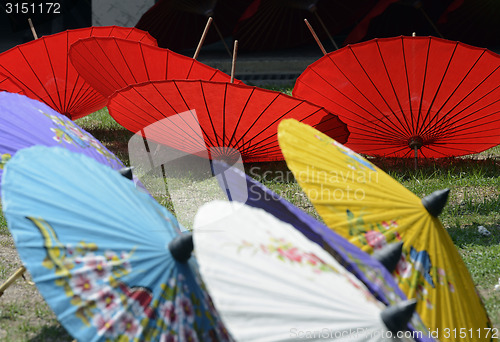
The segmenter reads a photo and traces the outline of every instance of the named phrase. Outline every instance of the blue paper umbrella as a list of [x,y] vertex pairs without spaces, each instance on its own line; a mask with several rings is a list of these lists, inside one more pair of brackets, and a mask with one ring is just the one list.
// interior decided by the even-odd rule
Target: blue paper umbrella
[[22,95],[5,92],[0,92],[0,177],[2,177],[4,164],[20,149],[35,145],[56,146],[61,146],[73,151],[85,154],[104,164],[116,169],[120,169],[124,167],[123,163],[94,137],[66,117],[58,113],[45,104]]
[[181,229],[174,217],[148,195],[136,189],[134,185],[115,171],[82,154],[77,154],[58,147],[36,146],[19,151],[7,164],[2,182],[2,204],[6,218],[20,256],[41,293],[64,327],[77,339],[83,341],[222,341],[231,340],[224,327],[199,276],[194,259],[191,255],[192,241]]
[[[226,192],[230,200],[241,202],[253,207],[263,209],[280,220],[292,225],[310,240],[321,246],[337,259],[337,261],[364,283],[373,295],[386,305],[391,306],[407,299],[390,273],[382,263],[357,247],[315,219],[241,171],[222,162],[214,161],[213,168],[221,186]],[[428,330],[415,312],[407,328],[416,332],[414,336],[417,341],[434,341],[428,336]],[[383,254],[380,259],[387,264],[392,262]],[[400,260],[398,255],[396,260]]]

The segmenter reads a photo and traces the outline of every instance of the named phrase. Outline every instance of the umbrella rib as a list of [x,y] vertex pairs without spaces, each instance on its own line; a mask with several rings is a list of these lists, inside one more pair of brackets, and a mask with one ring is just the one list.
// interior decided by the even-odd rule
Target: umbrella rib
[[[456,108],[468,97],[477,90],[479,86],[485,82],[488,78],[500,68],[498,65],[491,73],[478,84],[466,95],[452,108],[448,111],[448,115]],[[441,123],[437,124],[436,122],[437,129],[445,128],[449,126],[451,120],[455,117],[451,117],[446,119],[443,117],[437,121]],[[476,102],[482,99],[486,96],[500,87],[500,85],[490,91],[479,98]],[[455,114],[454,115],[456,116],[463,112],[475,103],[471,103],[471,104]],[[475,113],[499,101],[497,100],[474,112]],[[462,82],[463,82],[470,72],[474,67],[479,60],[479,58],[472,68],[471,68]],[[471,114],[473,113],[469,113],[469,115]]]
[[[383,57],[379,43],[378,39],[376,42],[377,49],[382,63],[384,67],[384,70],[391,87],[393,93],[406,125],[406,129],[407,134],[411,135],[411,129],[409,126],[407,119],[400,102],[398,97],[393,83],[388,71],[387,66]],[[391,109],[391,111],[394,115],[394,116],[401,126],[402,127],[404,128],[403,122],[399,119],[395,112]],[[389,104],[385,101],[384,97],[384,101],[387,105],[390,108]],[[403,41],[401,37],[402,46],[403,45]],[[379,92],[380,96],[382,96],[383,95]],[[405,64],[405,68],[406,70],[406,66]],[[411,111],[410,109],[410,113],[411,115]]]
[[[470,74],[481,58],[484,54],[484,50],[479,57],[470,68],[466,74],[452,92],[446,100],[439,109],[437,113],[441,112],[445,105],[450,101],[451,97],[455,94],[459,87],[460,87]],[[439,128],[441,125],[449,120],[448,115],[450,112],[449,110],[446,114],[437,120],[436,125]],[[464,99],[462,97],[461,103]]]
[[[278,93],[275,97],[258,116],[254,121],[242,135],[242,138],[235,142],[237,145],[245,135],[252,129],[255,124],[270,107],[278,98],[280,95],[280,93]],[[253,96],[253,93],[252,94]]]
[[[113,40],[118,51],[128,70],[132,76],[134,83],[138,83],[138,81],[136,78],[134,73],[127,62],[124,54],[117,42],[116,40]],[[113,65],[114,70],[116,70],[125,83],[129,83],[121,76],[122,73],[118,70],[115,67],[111,60],[110,60],[112,67]],[[140,48],[142,54],[142,50],[141,43],[137,42]],[[108,56],[105,52],[105,55],[108,59],[109,60]],[[143,58],[143,62],[144,60],[143,56],[141,56]],[[101,45],[100,48],[102,49]],[[145,64],[146,63],[142,64],[145,65]]]
[[[344,96],[350,101],[374,119],[374,121],[370,121],[366,119],[367,118],[351,111],[350,112],[354,114],[363,121],[367,121],[371,123],[376,125],[380,130],[384,130],[381,125],[375,124],[376,121],[386,127],[385,130],[388,132],[394,131],[394,127],[392,127],[388,124],[382,120],[383,119],[374,115],[369,111],[360,106],[358,102],[348,97],[340,91],[332,84],[328,81],[323,78],[318,72],[314,71],[318,76],[326,81],[331,87]],[[349,82],[356,91],[371,104],[375,107],[382,116],[387,119],[392,123],[388,118],[388,117],[383,114],[364,94],[350,79],[334,61],[331,56],[327,55],[332,63],[336,66],[339,71]],[[350,51],[356,59],[359,65],[359,62],[356,57],[351,47],[349,47]]]
[[[384,97],[374,83],[370,76],[365,69],[359,60],[353,49],[349,46],[349,50],[352,53],[356,61],[363,71],[363,72],[370,82],[388,108],[391,114],[399,121],[399,120],[392,109],[389,105]],[[386,116],[382,110],[380,109],[371,101],[363,94],[363,97],[371,104],[376,108],[379,113],[383,116],[391,123],[393,127],[390,127],[394,130],[395,125],[389,116]],[[362,94],[356,86],[355,88]],[[353,84],[352,81],[351,84]]]
[[[366,119],[367,118],[355,112],[346,108],[342,105],[336,102],[333,102],[331,98],[328,97],[324,94],[313,88],[309,85],[305,83],[301,82],[302,84],[326,99],[328,101],[330,101],[341,107],[347,112],[352,113],[356,117],[360,119],[359,123],[366,121],[378,127],[382,131],[391,132],[395,131],[390,126],[383,122],[381,118],[376,117],[367,110],[359,105],[358,103],[350,98],[340,91],[332,84],[322,76],[322,75],[312,68],[310,70],[320,78],[330,85],[330,87],[334,89],[362,111],[374,118],[374,121],[370,121]],[[336,66],[336,63],[330,58],[331,62]],[[385,128],[380,125],[378,124],[383,124]],[[339,68],[340,73],[341,72]]]
[[[148,67],[147,66],[146,60],[143,48],[143,44],[138,44],[140,52],[140,56],[143,64],[144,65],[144,69],[146,73],[147,79],[150,80],[151,80],[151,78]],[[167,51],[167,57],[168,55],[168,49]],[[135,77],[134,78],[135,80]]]
[[[58,100],[59,100],[59,106],[58,108],[62,109],[63,107],[61,101],[60,95],[58,90],[57,79],[55,76],[55,74],[54,70],[50,56],[46,43],[44,38],[43,43],[44,47],[47,54],[48,59],[55,85],[55,86],[57,90],[56,92]],[[51,96],[47,93],[48,94],[51,99],[53,97]]]
[[[81,53],[81,52],[75,49],[73,49],[74,54],[75,53],[78,53],[79,56],[84,59],[89,63],[86,65],[94,71],[94,73],[100,73],[100,71],[94,67],[94,63],[99,65],[105,69],[106,70],[99,60],[98,61],[92,53],[92,52],[86,44],[84,46],[89,53],[93,55],[94,59],[92,62],[89,62]],[[111,89],[111,93],[114,90],[106,86],[107,89]],[[80,43],[79,43],[79,46],[84,45]],[[114,79],[112,76],[111,79]],[[111,76],[109,73],[107,74]],[[109,78],[105,80],[107,81]],[[85,69],[88,70],[88,68]],[[77,44],[78,44],[78,43],[74,43]],[[102,48],[101,49],[103,52]]]
[[[422,108],[424,95],[428,69],[429,66],[430,52],[431,39],[429,38],[427,47],[425,63],[424,74],[421,94],[420,97],[419,106],[417,114],[417,122],[413,129],[414,134],[419,134],[418,129],[420,125],[420,120],[422,112]],[[408,72],[406,68],[406,62],[405,64],[405,68],[407,73],[408,91],[408,92],[410,107],[411,109],[411,95],[409,87],[409,79]],[[425,118],[423,118],[421,123],[425,122]],[[413,114],[412,116],[412,124],[413,122]]]
[[[244,115],[249,103],[252,96],[256,89],[257,88],[253,87],[252,88],[251,92],[247,98],[244,106],[240,114],[239,115],[238,121],[237,121],[230,140],[229,141],[229,145],[233,141],[235,137],[241,121]],[[235,146],[237,143],[239,142],[235,142]]]
[[224,85],[223,108],[222,107],[223,120],[222,122],[223,126],[222,143],[223,147],[225,143],[226,131],[226,103],[227,89],[228,85],[226,82]]
[[[210,114],[208,110],[208,106],[206,100],[203,89],[202,80],[196,81],[200,84],[200,88],[202,93],[203,100],[204,99],[207,112],[207,115],[212,125],[212,128],[214,132],[216,132],[215,131],[212,120]],[[196,116],[195,118],[204,136],[200,136],[197,134],[199,138],[204,140],[204,141],[208,140],[209,143],[213,146],[214,146],[214,144],[209,137],[202,126],[199,122],[199,121]],[[190,110],[194,118],[194,115],[189,107],[189,106],[186,100],[182,94],[179,88],[178,89],[177,81],[174,80],[172,81],[177,90],[185,105],[188,110]],[[155,87],[164,100],[165,101],[173,108],[165,97],[161,93],[156,87],[156,84]],[[215,136],[217,144],[218,142],[218,138],[216,134]]]
[[[475,119],[470,117],[472,115],[477,113],[483,109],[489,106],[489,105],[470,113],[467,117],[463,117],[457,120],[452,123],[450,123],[440,131],[433,131],[429,133],[435,136],[440,136],[440,134],[436,134],[436,132],[442,133],[441,135],[447,136],[446,135],[464,131],[468,130],[470,128],[485,126],[484,119],[488,117],[498,115],[498,111],[490,113],[486,115],[481,117],[481,123],[474,126],[469,126],[464,130],[457,130],[459,128],[476,121]],[[500,118],[499,118],[487,123],[494,123],[500,121]],[[463,121],[466,121],[464,122],[458,125],[458,123]]]
[[[305,101],[301,101],[301,102],[278,117],[266,127],[262,129],[259,133],[254,136],[253,139],[254,139],[264,133],[277,122],[283,118],[291,112],[300,106],[305,103]],[[254,140],[254,145],[258,145],[264,141],[273,137],[276,136],[276,131],[275,133],[256,142]],[[320,108],[313,113],[308,116],[310,116],[322,110],[322,108]],[[303,118],[301,121],[306,119],[307,118]]]
[[438,115],[440,110],[437,111],[428,122],[427,119],[430,115],[430,112],[439,93],[442,87],[444,80],[449,69],[453,58],[455,55],[458,45],[458,43],[456,43],[452,53],[448,61],[448,63],[443,74],[439,83],[438,89],[436,91],[427,111],[427,112],[423,121],[423,123],[427,121],[427,122],[424,126],[420,127],[418,134],[420,135],[425,133],[425,132],[437,116]]
[[[164,131],[157,127],[157,123],[159,123],[166,128],[167,132],[171,131],[171,127],[165,124],[164,119],[168,119],[169,122],[174,124],[178,128],[182,131],[185,135],[180,135],[178,132],[174,131],[181,139],[185,139],[186,135],[189,136],[187,131],[180,127],[171,120],[170,117],[166,116],[162,119],[158,119],[153,116],[148,112],[144,111],[139,104],[131,100],[126,96],[122,94],[122,98],[126,100],[131,104],[136,107],[141,111],[154,120],[154,123],[151,123],[147,120],[145,120],[146,125],[135,120],[134,116],[130,116],[126,115],[127,119],[132,120],[136,122],[141,126],[141,130],[154,124],[154,128],[158,130],[164,135]],[[157,108],[151,103],[148,100],[139,90],[132,88],[135,93],[140,96],[146,101],[151,104],[154,109],[159,113],[163,115],[162,111]],[[191,129],[196,136],[203,140],[203,137],[200,137],[195,130]],[[175,113],[176,111],[167,100],[166,102]],[[122,106],[126,111],[129,111],[128,107]],[[161,94],[158,89],[155,88],[161,97]],[[190,126],[183,120],[186,124],[186,128]],[[185,140],[183,140],[183,144],[185,144]],[[200,147],[206,148],[204,145]],[[142,117],[141,115],[136,117]]]
[[[29,68],[33,74],[35,76],[47,95],[48,95],[48,92],[44,85],[41,81],[37,74],[34,70],[31,65],[22,51],[18,46],[17,49],[21,54]],[[9,72],[4,68],[5,72],[6,71],[14,77],[19,83],[23,85],[24,88],[29,90],[34,93],[32,89],[28,86],[21,80]],[[45,100],[41,99],[41,101],[42,101],[48,105],[53,108],[57,108],[57,106],[52,97],[48,96],[48,97],[52,102],[53,106],[50,106]],[[43,37],[39,39],[44,39]]]
[[[204,92],[203,81],[199,80],[197,81],[200,85],[203,100],[205,104],[205,107],[207,114],[209,120],[211,125],[212,131],[214,135],[215,139],[215,143],[211,141],[210,137],[208,136],[201,125],[200,126],[200,127],[212,146],[218,146],[220,145],[219,140],[219,136],[217,133],[211,114],[209,110],[208,103]],[[183,98],[184,102],[185,100],[181,93],[181,97]],[[177,86],[176,82],[174,81],[174,82],[176,84],[176,88]]]

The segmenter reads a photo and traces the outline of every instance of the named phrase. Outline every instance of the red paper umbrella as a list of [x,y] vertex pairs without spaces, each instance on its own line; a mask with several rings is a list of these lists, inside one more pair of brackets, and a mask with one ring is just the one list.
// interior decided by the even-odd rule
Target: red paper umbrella
[[[293,118],[316,127],[339,141],[346,141],[348,134],[346,127],[336,116],[311,103],[288,96],[282,93],[249,86],[218,82],[181,80],[183,81],[161,81],[147,82],[125,88],[113,94],[110,98],[108,106],[109,111],[116,121],[133,132],[137,132],[149,139],[193,154],[211,147],[211,157],[230,157],[227,147],[238,150],[244,162],[258,162],[279,160],[283,159],[277,140],[277,125],[283,118]],[[179,121],[175,119],[176,114],[190,111],[192,116],[197,116],[197,120],[189,120],[194,123],[198,122],[199,127],[192,127],[194,124],[179,125]],[[145,134],[144,129],[148,126],[157,123],[154,127]],[[204,137],[197,136],[200,129]]]
[[188,57],[180,55],[170,50],[164,49],[133,41],[115,38],[92,37],[78,41],[72,45],[69,53],[71,61],[78,72],[90,85],[104,96],[108,97],[117,90],[124,88],[128,85],[154,80],[183,79],[201,79],[226,82],[230,81],[230,77],[226,74]]
[[79,39],[94,36],[112,36],[141,41],[150,44],[156,44],[155,40],[147,33],[136,29],[113,26],[107,27],[95,27],[71,30],[43,37],[15,47],[5,52],[0,55],[0,72],[11,78],[17,86],[21,88],[28,97],[42,101],[57,111],[72,119],[76,119],[91,113],[105,106],[107,100],[90,86],[77,72],[69,61],[68,52],[70,45]]
[[489,47],[497,47],[500,45],[499,24],[498,19],[500,16],[500,2],[495,0],[455,0],[449,6],[438,22],[439,28],[447,38],[460,40],[467,43],[477,45]]
[[376,2],[376,0],[361,1],[309,0],[254,0],[242,16],[234,32],[234,37],[239,40],[239,48],[250,50],[263,50],[292,47],[315,42],[303,20],[308,19],[316,30],[321,38],[338,33],[350,26],[365,15]]
[[13,81],[7,76],[1,73],[0,74],[0,91],[7,91],[13,93],[17,93],[24,94],[23,90]]
[[148,31],[156,38],[160,47],[168,48],[177,51],[196,47],[206,24],[208,17],[214,17],[214,21],[213,25],[215,29],[208,32],[205,42],[210,43],[217,41],[223,36],[230,35],[239,17],[252,0],[160,0],[143,15],[135,27],[137,28]]
[[298,79],[292,94],[311,101],[338,115],[348,126],[351,134],[347,146],[358,152],[370,155],[408,157],[419,149],[421,157],[435,157],[456,156],[476,153],[498,145],[500,140],[500,56],[489,51],[460,43],[432,37],[396,37],[374,40],[345,47],[327,55],[308,67]]

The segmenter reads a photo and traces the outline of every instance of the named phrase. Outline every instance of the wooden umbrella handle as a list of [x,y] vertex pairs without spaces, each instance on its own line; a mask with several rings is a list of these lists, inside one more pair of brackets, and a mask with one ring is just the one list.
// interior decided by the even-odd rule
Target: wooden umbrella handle
[[204,42],[209,29],[213,19],[212,17],[209,17],[206,25],[201,38],[194,54],[193,59],[197,59],[202,46]]
[[233,54],[232,59],[231,76],[231,83],[235,83],[234,82],[235,66],[237,53],[238,45],[238,40],[235,40],[234,43]]

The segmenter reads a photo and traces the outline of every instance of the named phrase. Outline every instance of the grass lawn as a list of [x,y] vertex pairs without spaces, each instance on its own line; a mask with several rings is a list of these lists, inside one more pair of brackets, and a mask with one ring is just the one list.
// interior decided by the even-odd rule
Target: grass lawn
[[[399,181],[418,196],[422,197],[438,189],[451,188],[449,202],[440,218],[453,240],[473,277],[494,326],[500,329],[500,291],[493,291],[500,275],[500,145],[483,153],[466,158],[444,159],[437,161],[422,161],[418,171],[413,170],[413,160],[373,159],[372,161]],[[69,341],[72,339],[58,323],[53,314],[43,300],[34,286],[20,279],[8,289],[0,300],[0,341]],[[127,143],[132,134],[114,122],[105,109],[76,121],[77,123],[90,132],[126,163],[128,162]],[[0,282],[4,282],[21,264],[8,230],[4,218],[0,215]],[[312,206],[295,181],[272,181],[264,184],[306,211],[317,217]],[[158,201],[169,209],[173,209],[168,197],[158,196]],[[477,232],[480,224],[491,232],[491,236],[484,236]],[[277,169],[286,170],[285,164],[278,164]]]

